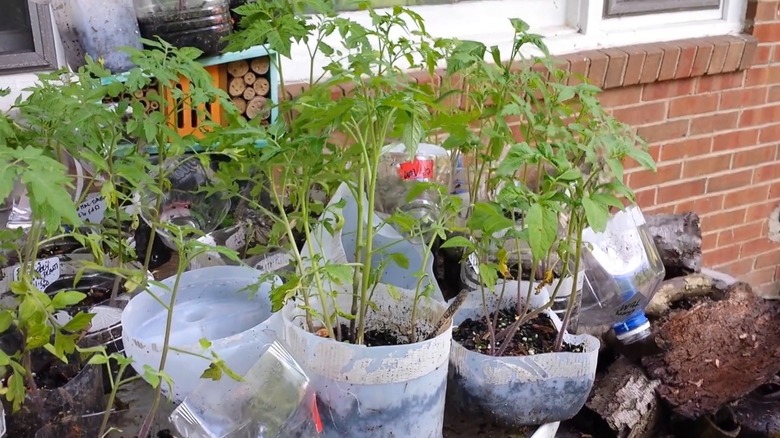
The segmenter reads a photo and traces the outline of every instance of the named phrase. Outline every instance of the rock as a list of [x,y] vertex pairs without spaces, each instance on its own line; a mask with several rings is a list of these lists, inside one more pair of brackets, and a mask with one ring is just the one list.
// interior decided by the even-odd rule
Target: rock
[[657,391],[663,399],[668,402],[676,413],[691,419],[716,412],[723,405],[746,395],[780,372],[780,302],[760,299],[746,283],[738,282],[729,287],[722,300],[700,302],[688,310],[674,310],[661,320],[654,335],[654,340],[661,352],[641,359],[650,377],[662,381]]
[[649,215],[645,217],[648,228],[653,238],[666,271],[667,279],[690,273],[698,273],[701,268],[702,241],[699,217],[695,213],[689,212],[682,214],[663,214]]

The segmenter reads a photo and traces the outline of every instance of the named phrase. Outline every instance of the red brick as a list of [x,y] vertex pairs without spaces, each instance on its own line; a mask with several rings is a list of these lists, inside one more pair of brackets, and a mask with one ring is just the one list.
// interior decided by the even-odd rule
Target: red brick
[[[734,210],[722,211],[709,215],[702,216],[701,219],[702,230],[709,232],[711,231],[732,229],[736,226],[744,224],[745,209],[736,209]],[[729,208],[729,204],[725,204],[725,208]]]
[[739,257],[739,245],[733,245],[726,247],[720,247],[714,250],[707,251],[703,253],[703,264],[710,266],[719,267],[738,259]]
[[736,36],[732,36],[726,57],[724,61],[723,72],[729,72],[736,71],[740,66],[743,55],[745,51],[746,43],[745,39]]
[[644,170],[631,173],[629,177],[629,186],[635,189],[652,186],[672,181],[675,181],[679,179],[681,174],[682,164],[676,163],[677,164],[663,165],[658,166],[655,172],[647,170]]
[[705,192],[706,179],[702,178],[698,180],[689,181],[668,186],[660,187],[656,198],[658,204],[665,204],[701,195]]
[[604,53],[597,50],[593,50],[584,52],[580,54],[590,59],[590,64],[587,76],[588,82],[599,87],[603,87],[608,64],[610,58]]
[[733,111],[735,112],[723,113],[719,113],[705,116],[697,117],[691,120],[690,135],[694,135],[717,132],[722,130],[726,130],[736,128],[739,117],[739,111]]
[[745,88],[734,90],[723,91],[720,96],[720,104],[719,108],[722,110],[733,109],[739,109],[748,107],[761,105],[766,102],[767,90],[763,87],[759,88]]
[[751,169],[729,173],[721,175],[709,177],[707,185],[707,193],[712,193],[736,189],[748,186],[750,185],[753,175],[753,170]]
[[701,95],[695,95],[672,99],[669,105],[669,117],[673,118],[690,115],[707,113],[715,111],[718,107],[718,94],[703,94]]
[[657,81],[658,73],[659,73],[664,52],[658,45],[646,45],[641,47],[645,50],[645,60],[640,79],[640,83],[645,84]]
[[724,206],[727,208],[733,208],[738,206],[752,204],[768,200],[769,190],[768,184],[763,186],[750,187],[727,193],[724,202]]
[[778,16],[778,1],[749,1],[748,3],[746,15],[747,19],[757,23],[777,20]]
[[662,44],[664,53],[658,76],[658,81],[666,81],[674,78],[676,73],[681,50],[680,47],[670,43]]
[[708,153],[711,151],[712,137],[707,136],[703,137],[681,140],[683,141],[668,143],[661,146],[660,157],[659,157],[661,161],[667,161],[680,159],[688,157],[697,157]]
[[706,74],[711,75],[722,74],[728,50],[729,50],[730,40],[725,36],[713,39],[714,47],[713,53]]
[[774,65],[767,66],[761,66],[752,68],[746,71],[745,86],[751,87],[752,86],[761,86],[767,84],[775,84],[780,83],[780,66]]
[[780,101],[780,85],[774,85],[768,88],[767,98],[767,102],[776,102]]
[[628,54],[623,50],[611,48],[613,49],[608,49],[602,50],[609,58],[606,74],[604,80],[604,89],[618,87],[622,85],[628,59]]
[[688,41],[677,44],[680,48],[680,54],[675,73],[673,78],[678,79],[690,77],[695,62],[698,45],[692,41]]
[[718,247],[727,246],[734,244],[740,244],[746,241],[755,239],[755,238],[760,237],[762,228],[762,222],[754,222],[746,224],[738,224],[728,229],[718,233]]
[[745,222],[760,221],[766,221],[770,214],[776,207],[775,203],[771,203],[767,203],[750,206],[746,209],[745,216]]
[[651,100],[668,99],[693,94],[696,78],[690,78],[681,80],[661,82],[651,84],[645,86],[642,97],[642,100]]
[[775,142],[780,141],[780,124],[774,124],[776,125],[765,126],[760,129],[759,140],[760,143],[764,143]]
[[723,155],[713,156],[695,159],[687,159],[684,163],[682,178],[687,178],[704,177],[710,174],[726,170],[730,168],[731,161],[731,157],[728,153]]
[[780,264],[780,248],[775,248],[766,253],[760,255],[755,258],[755,269],[760,269],[770,267],[778,267]]
[[762,163],[773,162],[776,155],[777,149],[777,145],[768,145],[746,150],[736,151],[734,154],[732,168],[753,167]]
[[623,79],[623,85],[626,86],[635,85],[640,83],[643,67],[645,64],[646,54],[643,50],[639,50],[635,48],[626,48],[625,50],[629,55]]
[[695,59],[691,71],[691,76],[696,77],[704,75],[708,70],[714,47],[711,40],[702,38],[696,40],[697,46],[698,46]]
[[599,95],[600,102],[606,107],[619,107],[634,104],[640,102],[642,90],[641,86],[634,86],[632,87],[623,87],[609,90],[604,92]]
[[674,213],[679,214],[687,212],[696,212],[699,216],[722,210],[723,206],[724,196],[723,194],[717,194],[711,195],[710,194],[698,198],[680,201],[675,206]]
[[780,105],[772,105],[763,107],[744,109],[739,118],[739,126],[743,127],[761,125],[765,125],[780,120]]
[[687,136],[689,125],[689,120],[677,120],[673,121],[669,121],[654,125],[643,126],[637,129],[637,134],[649,143],[654,143],[677,139]]
[[754,260],[752,259],[742,259],[740,260],[736,260],[729,263],[726,263],[717,267],[719,271],[723,272],[735,277],[740,277],[750,272],[752,273]]
[[754,65],[765,65],[769,63],[772,55],[772,51],[773,47],[771,44],[759,44],[756,49],[755,60]]
[[779,245],[771,241],[767,238],[759,235],[751,240],[744,240],[741,246],[740,257],[748,257],[762,254],[777,248]]
[[635,194],[636,202],[642,209],[648,208],[656,204],[656,198],[657,188],[648,188],[650,189],[637,190]]
[[740,70],[744,70],[754,65],[757,49],[757,39],[750,37],[749,38],[745,35],[741,35],[745,38],[746,42],[744,50],[740,64],[738,68]]
[[753,30],[752,35],[760,42],[775,42],[780,41],[780,23],[758,23],[753,26]]
[[587,77],[590,61],[588,58],[579,54],[574,54],[563,57],[569,61],[569,68],[570,72],[567,83],[570,85],[575,85],[581,83],[583,79]]
[[775,274],[776,268],[771,266],[770,268],[756,269],[746,275],[742,276],[741,280],[746,282],[751,285],[755,289],[759,289],[765,284],[773,282],[775,278]]
[[667,111],[666,102],[652,102],[620,109],[616,109],[613,114],[616,119],[633,126],[637,126],[660,122],[664,120]]
[[713,139],[712,151],[715,152],[738,149],[751,146],[758,144],[758,131],[754,130],[742,130],[740,131],[734,131],[716,135]]
[[728,73],[710,76],[704,76],[698,79],[699,81],[696,92],[701,93],[738,88],[742,86],[744,81],[744,72],[736,72],[732,73]]
[[[780,167],[777,163],[773,163],[768,165],[754,168],[754,175],[752,180],[753,184],[758,184],[765,183],[773,181],[780,180]],[[764,162],[771,162],[775,160],[770,160]]]

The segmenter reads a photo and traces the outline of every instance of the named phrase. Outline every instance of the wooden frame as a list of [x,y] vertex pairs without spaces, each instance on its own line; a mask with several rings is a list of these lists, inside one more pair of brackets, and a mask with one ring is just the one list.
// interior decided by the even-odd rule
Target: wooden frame
[[56,67],[57,62],[53,28],[49,6],[35,3],[30,0],[27,0],[34,46],[34,51],[10,53],[0,53],[0,74],[30,70],[52,69]]
[[634,15],[652,13],[707,9],[718,9],[721,5],[721,0],[604,0],[604,17],[611,17],[629,15]]

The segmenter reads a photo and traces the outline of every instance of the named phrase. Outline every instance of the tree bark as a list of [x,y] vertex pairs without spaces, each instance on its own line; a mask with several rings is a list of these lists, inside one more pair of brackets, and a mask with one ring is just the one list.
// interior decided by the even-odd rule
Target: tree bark
[[682,214],[667,214],[645,215],[646,223],[653,238],[666,271],[666,278],[671,278],[691,273],[699,273],[701,268],[702,241],[699,216],[695,213],[690,212]]

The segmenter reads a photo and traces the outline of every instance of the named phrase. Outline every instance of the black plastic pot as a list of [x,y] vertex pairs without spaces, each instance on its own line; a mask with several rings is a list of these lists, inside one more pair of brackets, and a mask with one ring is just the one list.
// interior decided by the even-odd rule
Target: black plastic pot
[[[11,412],[11,406],[4,401],[5,406],[8,437],[33,437],[43,427],[58,423],[63,416],[81,416],[104,411],[104,391],[100,368],[92,365],[86,365],[75,376],[62,386],[51,389],[41,389],[28,394],[20,410],[16,412]],[[91,428],[89,422],[80,417],[81,421],[77,425],[83,429],[84,437],[95,437],[100,430]],[[65,434],[57,438],[72,436]],[[70,367],[78,367],[76,364]]]

